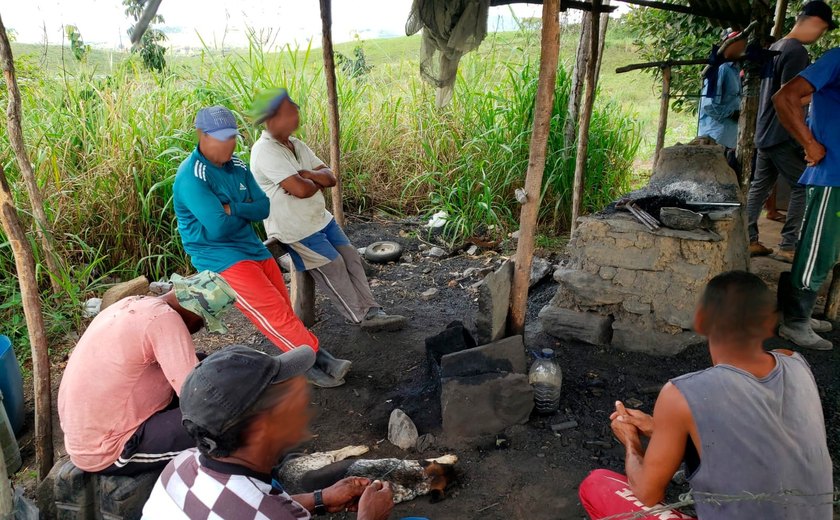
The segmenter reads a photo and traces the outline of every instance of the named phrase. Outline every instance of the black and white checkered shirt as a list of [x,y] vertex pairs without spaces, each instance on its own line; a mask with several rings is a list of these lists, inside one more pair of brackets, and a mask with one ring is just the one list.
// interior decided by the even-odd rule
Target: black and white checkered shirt
[[170,462],[163,471],[143,509],[143,519],[152,520],[165,519],[214,520],[281,520],[310,519],[310,513],[283,491],[272,486],[270,476],[260,474],[242,466],[220,462],[201,456],[195,448],[182,453]]

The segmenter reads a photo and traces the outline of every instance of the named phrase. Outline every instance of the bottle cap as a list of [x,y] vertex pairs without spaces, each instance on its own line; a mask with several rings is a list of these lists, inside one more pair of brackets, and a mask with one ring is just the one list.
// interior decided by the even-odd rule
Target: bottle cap
[[544,348],[541,352],[543,357],[548,358],[552,358],[554,357],[554,353],[553,349],[548,348]]

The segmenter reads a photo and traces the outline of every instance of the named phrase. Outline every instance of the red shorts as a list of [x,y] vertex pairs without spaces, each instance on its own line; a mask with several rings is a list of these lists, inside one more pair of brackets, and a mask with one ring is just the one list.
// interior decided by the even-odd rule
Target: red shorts
[[693,520],[696,518],[672,509],[646,515],[642,513],[654,509],[645,506],[633,495],[626,477],[620,474],[602,469],[591,472],[579,486],[579,497],[584,508],[592,520],[597,520],[619,515],[616,520]]
[[274,258],[260,261],[247,260],[238,262],[219,274],[233,288],[237,295],[236,307],[273,343],[284,352],[302,346],[309,346],[317,352],[319,346],[317,337],[306,328],[292,310],[291,301],[282,274]]

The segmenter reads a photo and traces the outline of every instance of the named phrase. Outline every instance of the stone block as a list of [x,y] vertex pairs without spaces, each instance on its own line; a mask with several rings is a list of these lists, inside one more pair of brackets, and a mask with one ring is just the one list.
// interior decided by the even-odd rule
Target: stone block
[[580,312],[548,305],[540,311],[539,316],[543,329],[546,333],[563,340],[570,341],[577,341],[595,345],[609,345],[612,335],[612,317],[589,312]]
[[442,379],[441,406],[444,433],[451,438],[456,437],[470,437],[498,433],[513,425],[526,423],[534,406],[533,391],[529,384],[527,374],[486,374],[477,376],[449,378]]
[[503,338],[506,331],[508,310],[510,303],[510,295],[513,272],[513,262],[505,262],[498,270],[487,275],[478,287],[478,313],[476,320],[477,338],[480,344],[487,344]]
[[143,507],[149,497],[160,473],[158,470],[144,473],[131,477],[105,476],[98,476],[101,518],[108,520],[140,520]]
[[651,306],[650,303],[646,303],[635,300],[626,300],[622,302],[622,308],[626,311],[633,314],[644,315],[650,314],[651,310]]
[[525,348],[522,336],[517,335],[486,345],[445,355],[441,359],[441,377],[460,377],[471,376],[489,373],[526,373],[526,365]]
[[131,296],[144,295],[148,293],[149,287],[149,282],[147,278],[142,275],[134,279],[117,284],[107,290],[103,295],[100,309],[102,310],[122,299]]
[[400,409],[396,408],[392,412],[389,419],[388,430],[388,441],[401,449],[406,450],[415,447],[419,437],[418,431],[415,425],[408,415]]
[[703,220],[703,215],[690,210],[673,207],[662,207],[659,216],[662,224],[673,229],[688,230],[693,230],[699,228]]
[[599,275],[602,279],[607,280],[611,280],[615,277],[617,273],[617,269],[613,267],[609,266],[605,266],[600,268]]
[[586,247],[582,253],[586,260],[600,266],[609,266],[634,270],[659,270],[660,251],[653,249],[640,249],[633,247],[622,247],[612,246],[602,243],[596,243]]
[[687,331],[675,334],[654,331],[650,328],[639,324],[622,321],[616,321],[612,324],[613,334],[611,345],[622,350],[634,352],[642,352],[658,356],[672,356],[678,354],[690,346],[704,342],[702,337],[693,332]]
[[544,279],[551,272],[552,266],[550,262],[544,258],[533,256],[530,272],[529,287],[532,287]]
[[569,290],[578,300],[583,305],[608,305],[621,303],[625,296],[624,292],[610,282],[603,279],[599,276],[575,269],[558,269],[554,274],[555,280]]

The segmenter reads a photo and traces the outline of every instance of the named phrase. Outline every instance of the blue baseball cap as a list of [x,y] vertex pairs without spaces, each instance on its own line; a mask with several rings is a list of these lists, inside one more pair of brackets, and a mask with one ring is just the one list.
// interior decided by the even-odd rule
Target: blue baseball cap
[[277,88],[261,91],[256,95],[251,107],[251,114],[256,124],[260,124],[264,122],[275,114],[281,105],[283,101],[287,100],[296,107],[299,107],[291,98],[288,92],[285,88]]
[[225,141],[235,137],[239,134],[235,117],[230,110],[222,106],[211,106],[213,107],[204,108],[199,111],[195,120],[195,127],[202,132],[217,140]]

